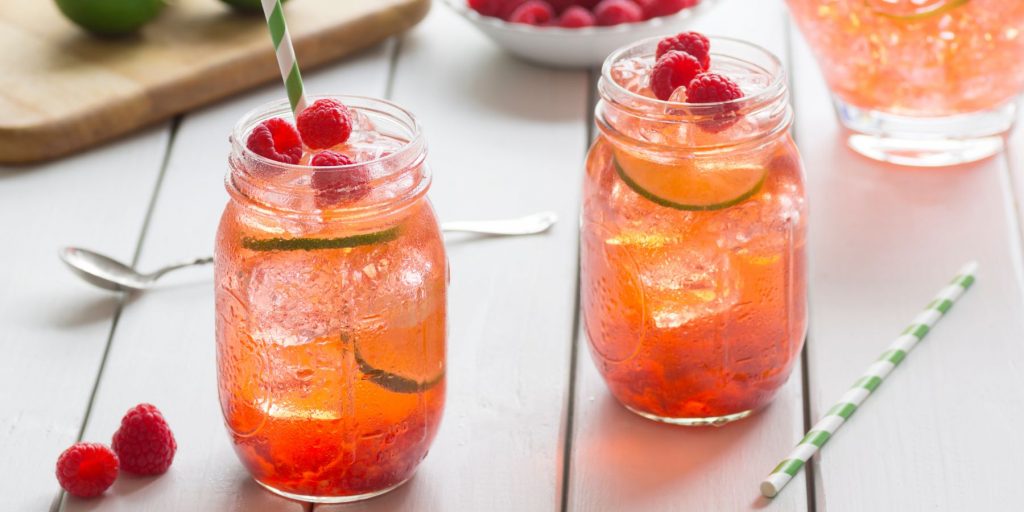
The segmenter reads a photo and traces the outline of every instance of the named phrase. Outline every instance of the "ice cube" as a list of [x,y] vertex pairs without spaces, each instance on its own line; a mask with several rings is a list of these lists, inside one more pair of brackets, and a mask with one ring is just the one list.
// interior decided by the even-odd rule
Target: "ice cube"
[[270,256],[257,263],[250,274],[248,303],[250,316],[250,326],[252,337],[263,343],[288,346],[305,344],[340,331],[352,309],[353,296],[346,284],[352,280],[348,266],[337,261],[324,261],[324,256],[316,252],[290,251]]

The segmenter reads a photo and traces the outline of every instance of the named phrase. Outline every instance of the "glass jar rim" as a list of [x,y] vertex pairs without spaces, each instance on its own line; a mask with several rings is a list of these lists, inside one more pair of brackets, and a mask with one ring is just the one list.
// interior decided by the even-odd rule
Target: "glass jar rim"
[[[717,102],[703,103],[675,102],[649,97],[630,90],[611,77],[612,66],[628,56],[645,54],[644,48],[654,49],[665,36],[659,36],[643,39],[617,49],[606,58],[602,66],[601,78],[614,93],[634,102],[681,107],[695,115],[719,113],[724,108],[730,108],[747,105],[757,105],[774,102],[786,89],[786,72],[780,59],[773,53],[761,46],[744,40],[724,36],[706,35],[711,44],[710,57],[718,56],[741,61],[763,69],[771,78],[768,84],[754,94],[731,100]],[[745,49],[759,55],[774,69],[769,69],[762,65],[735,56],[725,52],[716,51],[716,47],[723,45]]]
[[[318,166],[280,162],[260,155],[246,147],[245,140],[257,124],[276,116],[293,122],[294,118],[288,99],[280,99],[260,105],[246,113],[235,125],[230,136],[231,151],[225,185],[230,195],[265,210],[292,215],[323,215],[328,211],[333,216],[343,215],[350,218],[380,215],[388,211],[398,211],[425,194],[431,182],[431,175],[425,165],[426,143],[420,123],[407,109],[387,100],[357,95],[320,95],[307,97],[312,102],[323,98],[339,100],[351,110],[361,113],[375,122],[375,131],[398,139],[401,143],[391,152],[375,158],[339,166]],[[371,190],[389,190],[382,194],[371,194],[365,201],[312,208],[300,199],[318,194],[308,181],[316,174],[354,172],[358,169],[366,171],[370,178],[368,185]]]
[[[294,119],[289,102],[286,98],[263,103],[245,113],[233,127],[231,134],[232,152],[270,168],[277,168],[284,170],[302,171],[342,169],[368,165],[380,165],[400,159],[412,149],[423,145],[423,132],[420,123],[412,113],[395,103],[384,99],[358,95],[317,95],[307,97],[307,102],[312,103],[320,99],[336,99],[349,108],[361,108],[352,104],[376,104],[391,110],[406,118],[399,121],[407,127],[411,135],[409,140],[394,152],[375,159],[341,166],[327,166],[319,167],[306,164],[294,164],[277,161],[255,153],[244,144],[246,137],[253,127],[264,120],[283,115]],[[383,112],[394,118],[393,113]]]

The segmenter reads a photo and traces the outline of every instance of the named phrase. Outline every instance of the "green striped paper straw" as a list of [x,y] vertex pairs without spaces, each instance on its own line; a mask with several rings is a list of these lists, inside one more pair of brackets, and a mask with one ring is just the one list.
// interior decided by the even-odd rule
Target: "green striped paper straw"
[[965,265],[951,283],[941,290],[932,302],[916,316],[911,324],[866,371],[831,409],[811,429],[789,455],[771,473],[760,485],[761,492],[765,497],[774,498],[799,471],[810,458],[818,451],[907,355],[974,282],[977,262],[970,262]]
[[284,82],[293,114],[297,116],[306,106],[306,102],[302,80],[280,0],[261,0],[282,78]]

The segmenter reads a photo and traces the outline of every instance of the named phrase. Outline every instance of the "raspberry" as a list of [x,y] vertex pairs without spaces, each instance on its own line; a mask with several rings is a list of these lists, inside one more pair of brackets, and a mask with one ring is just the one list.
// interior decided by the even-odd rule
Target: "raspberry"
[[690,103],[710,103],[721,102],[738,99],[744,96],[740,86],[730,79],[722,75],[714,73],[703,73],[698,75],[691,81],[687,87],[687,101]]
[[[703,73],[694,78],[687,87],[687,103],[714,103],[738,99],[743,97],[743,92],[737,84],[725,76],[713,73]],[[715,133],[720,132],[734,125],[741,118],[738,114],[739,105],[730,103],[720,107],[721,111],[713,115],[711,119],[702,120],[698,124],[706,131]]]
[[694,56],[700,63],[704,70],[708,70],[710,63],[710,54],[709,56],[710,43],[708,39],[700,33],[694,32],[685,32],[661,40],[657,45],[656,60],[669,51],[681,51]]
[[468,6],[482,15],[487,16],[496,16],[501,6],[501,0],[468,0]]
[[657,60],[651,74],[650,83],[652,90],[657,98],[661,100],[668,100],[677,88],[689,84],[696,76],[702,72],[702,67],[696,58],[688,53],[677,51],[670,51]]
[[558,21],[558,25],[565,28],[580,28],[596,25],[596,19],[592,13],[584,8],[579,6],[571,6],[563,12]]
[[302,156],[301,142],[298,131],[286,120],[279,118],[272,118],[262,122],[253,129],[248,138],[246,144],[247,148],[259,155],[275,161],[292,164],[298,163]]
[[173,460],[177,446],[171,430],[159,410],[151,404],[142,403],[129,410],[122,419],[120,427],[113,436],[112,448],[117,454],[125,471],[141,475],[154,475],[166,472]]
[[95,497],[101,494],[112,485],[118,475],[119,463],[118,459],[114,452],[104,445],[96,443],[76,443],[63,452],[58,458],[56,466],[56,476],[61,487],[70,494],[83,498]]
[[[314,171],[310,182],[316,193],[315,198],[317,206],[322,209],[326,209],[346,203],[356,202],[366,196],[370,191],[369,183],[370,177],[368,169],[364,165],[347,169],[337,169],[318,171]],[[351,165],[355,163],[347,156],[333,151],[323,151],[314,156],[310,164],[314,166],[340,166]]]
[[510,21],[511,16],[516,9],[528,1],[529,0],[497,0],[499,5],[497,13],[497,17],[498,17],[506,21]]
[[699,3],[699,0],[647,0],[641,4],[644,8],[644,13],[647,18],[651,18],[671,15],[677,13],[686,8],[691,7]]
[[328,148],[347,141],[352,131],[352,121],[350,112],[341,102],[331,99],[319,99],[300,112],[297,118],[296,123],[303,142],[309,147],[315,149]]
[[557,13],[563,13],[572,6],[576,6],[579,2],[576,0],[546,0]]
[[594,13],[598,25],[604,26],[619,25],[617,24],[638,22],[643,20],[643,12],[639,5],[629,0],[601,0],[594,9]]
[[313,166],[319,166],[324,167],[337,166],[352,165],[354,162],[347,156],[341,153],[328,150],[316,154],[312,159],[310,163]]
[[540,0],[529,0],[515,9],[507,21],[514,23],[519,23],[533,25],[544,25],[551,21],[555,16],[554,9],[546,1]]

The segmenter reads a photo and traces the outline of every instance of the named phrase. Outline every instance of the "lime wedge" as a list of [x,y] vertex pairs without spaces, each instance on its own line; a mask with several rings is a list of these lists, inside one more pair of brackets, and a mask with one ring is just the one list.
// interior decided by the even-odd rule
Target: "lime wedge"
[[755,195],[764,183],[767,171],[764,167],[743,165],[708,168],[697,167],[686,163],[666,164],[640,158],[623,151],[615,151],[614,166],[621,180],[638,194],[659,205],[680,210],[701,211],[722,209],[739,203]]
[[940,15],[967,4],[969,0],[928,0],[924,1],[900,0],[895,1],[889,0],[866,0],[869,7],[878,15],[892,19],[906,21],[916,21]]
[[349,248],[386,242],[394,240],[398,237],[400,231],[398,226],[381,231],[345,237],[331,238],[275,238],[261,239],[246,237],[242,239],[242,246],[247,249],[255,251],[288,251],[301,250],[306,251],[330,249]]
[[372,382],[392,392],[408,394],[422,392],[434,387],[444,379],[445,374],[443,370],[436,375],[424,381],[419,381],[406,377],[379,369],[372,366],[362,358],[357,343],[353,343],[355,359],[361,372]]

